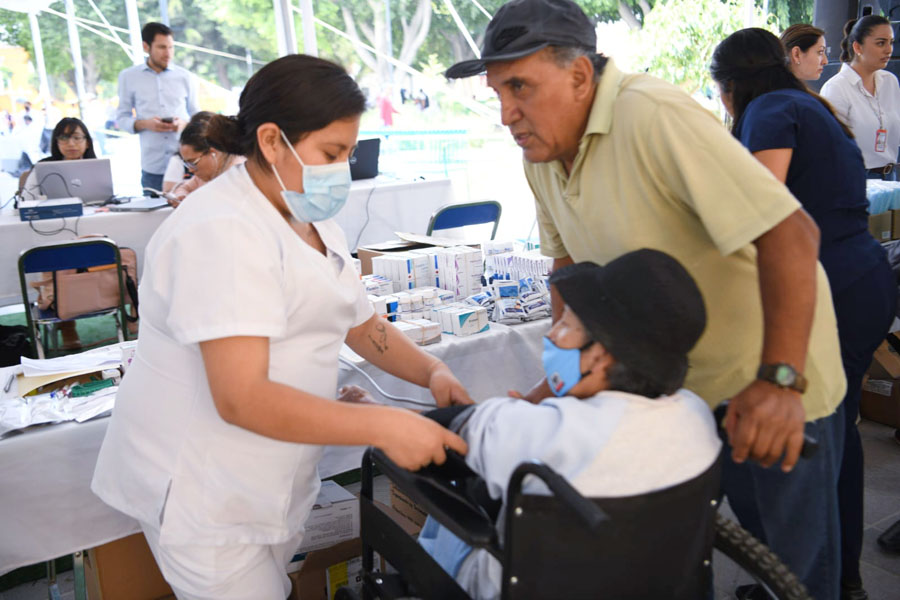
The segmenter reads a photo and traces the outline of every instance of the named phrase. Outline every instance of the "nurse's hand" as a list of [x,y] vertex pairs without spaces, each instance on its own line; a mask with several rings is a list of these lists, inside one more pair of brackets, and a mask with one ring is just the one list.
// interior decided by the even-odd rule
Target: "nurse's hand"
[[429,371],[429,379],[428,386],[435,400],[438,407],[444,407],[454,405],[464,405],[473,404],[473,401],[464,387],[443,362],[437,361]]
[[382,449],[397,465],[409,470],[417,470],[431,463],[442,464],[446,459],[445,449],[449,448],[463,455],[467,453],[468,448],[466,442],[456,434],[441,426],[432,420],[403,409],[387,408],[391,412],[390,417],[379,429],[381,440],[375,445]]

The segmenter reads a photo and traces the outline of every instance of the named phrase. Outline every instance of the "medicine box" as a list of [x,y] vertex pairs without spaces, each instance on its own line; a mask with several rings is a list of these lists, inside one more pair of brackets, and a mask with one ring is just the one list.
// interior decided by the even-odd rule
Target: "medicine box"
[[358,537],[360,530],[359,507],[358,499],[352,494],[333,481],[323,481],[315,503],[305,525],[306,533],[297,554],[301,554],[332,546],[340,542]]
[[425,345],[440,342],[442,330],[440,324],[432,321],[421,318],[407,320],[402,320],[395,323],[397,328],[418,345]]

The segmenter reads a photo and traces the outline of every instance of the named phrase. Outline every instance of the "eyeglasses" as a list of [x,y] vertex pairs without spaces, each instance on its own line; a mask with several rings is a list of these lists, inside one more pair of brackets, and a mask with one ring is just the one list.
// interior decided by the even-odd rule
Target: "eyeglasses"
[[84,135],[77,134],[73,135],[61,135],[57,137],[58,141],[62,142],[66,142],[71,141],[76,143],[80,143],[85,142],[87,138]]
[[181,156],[180,157],[185,168],[192,171],[196,170],[200,161],[207,153],[203,153],[196,158],[194,160],[190,161]]

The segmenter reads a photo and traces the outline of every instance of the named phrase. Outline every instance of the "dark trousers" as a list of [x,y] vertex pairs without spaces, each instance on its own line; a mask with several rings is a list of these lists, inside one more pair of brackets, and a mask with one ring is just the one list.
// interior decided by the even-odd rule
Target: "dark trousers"
[[896,279],[886,259],[833,297],[837,319],[843,364],[847,380],[847,393],[844,400],[845,441],[838,486],[838,491],[841,531],[841,566],[842,580],[847,583],[857,583],[861,580],[859,566],[863,537],[863,450],[857,425],[863,376],[871,363],[874,352],[885,337],[896,311],[897,287]]
[[840,592],[840,527],[838,513],[837,485],[843,449],[845,423],[842,404],[832,415],[806,424],[806,433],[818,440],[819,449],[813,457],[799,460],[792,472],[785,474],[780,470],[780,462],[767,469],[749,460],[742,464],[733,463],[728,449],[723,472],[723,490],[741,525],[770,547],[801,580],[815,600],[838,600]]
[[141,184],[143,188],[150,188],[157,191],[162,191],[164,174],[155,174],[144,171],[142,173]]

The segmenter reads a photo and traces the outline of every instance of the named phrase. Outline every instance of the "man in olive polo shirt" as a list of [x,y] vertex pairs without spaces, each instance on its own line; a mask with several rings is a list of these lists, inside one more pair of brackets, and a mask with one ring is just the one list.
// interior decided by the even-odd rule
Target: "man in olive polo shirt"
[[[524,153],[526,176],[535,195],[542,253],[554,258],[554,268],[587,260],[603,264],[629,251],[649,247],[673,255],[691,272],[704,296],[708,313],[708,328],[689,357],[691,367],[685,385],[714,405],[731,398],[726,424],[732,448],[725,472],[725,490],[741,522],[783,558],[817,598],[839,598],[839,550],[836,484],[843,443],[840,412],[845,385],[829,284],[818,261],[818,228],[789,192],[729,134],[715,118],[676,87],[647,75],[625,75],[606,57],[596,54],[596,31],[579,7],[569,0],[515,0],[501,7],[488,26],[481,59],[462,62],[446,71],[450,79],[487,72],[487,83],[500,95],[502,120]],[[811,459],[797,462],[805,430],[819,441],[820,451]],[[544,381],[525,396],[535,402],[551,394]],[[554,316],[562,308],[554,297]]]

